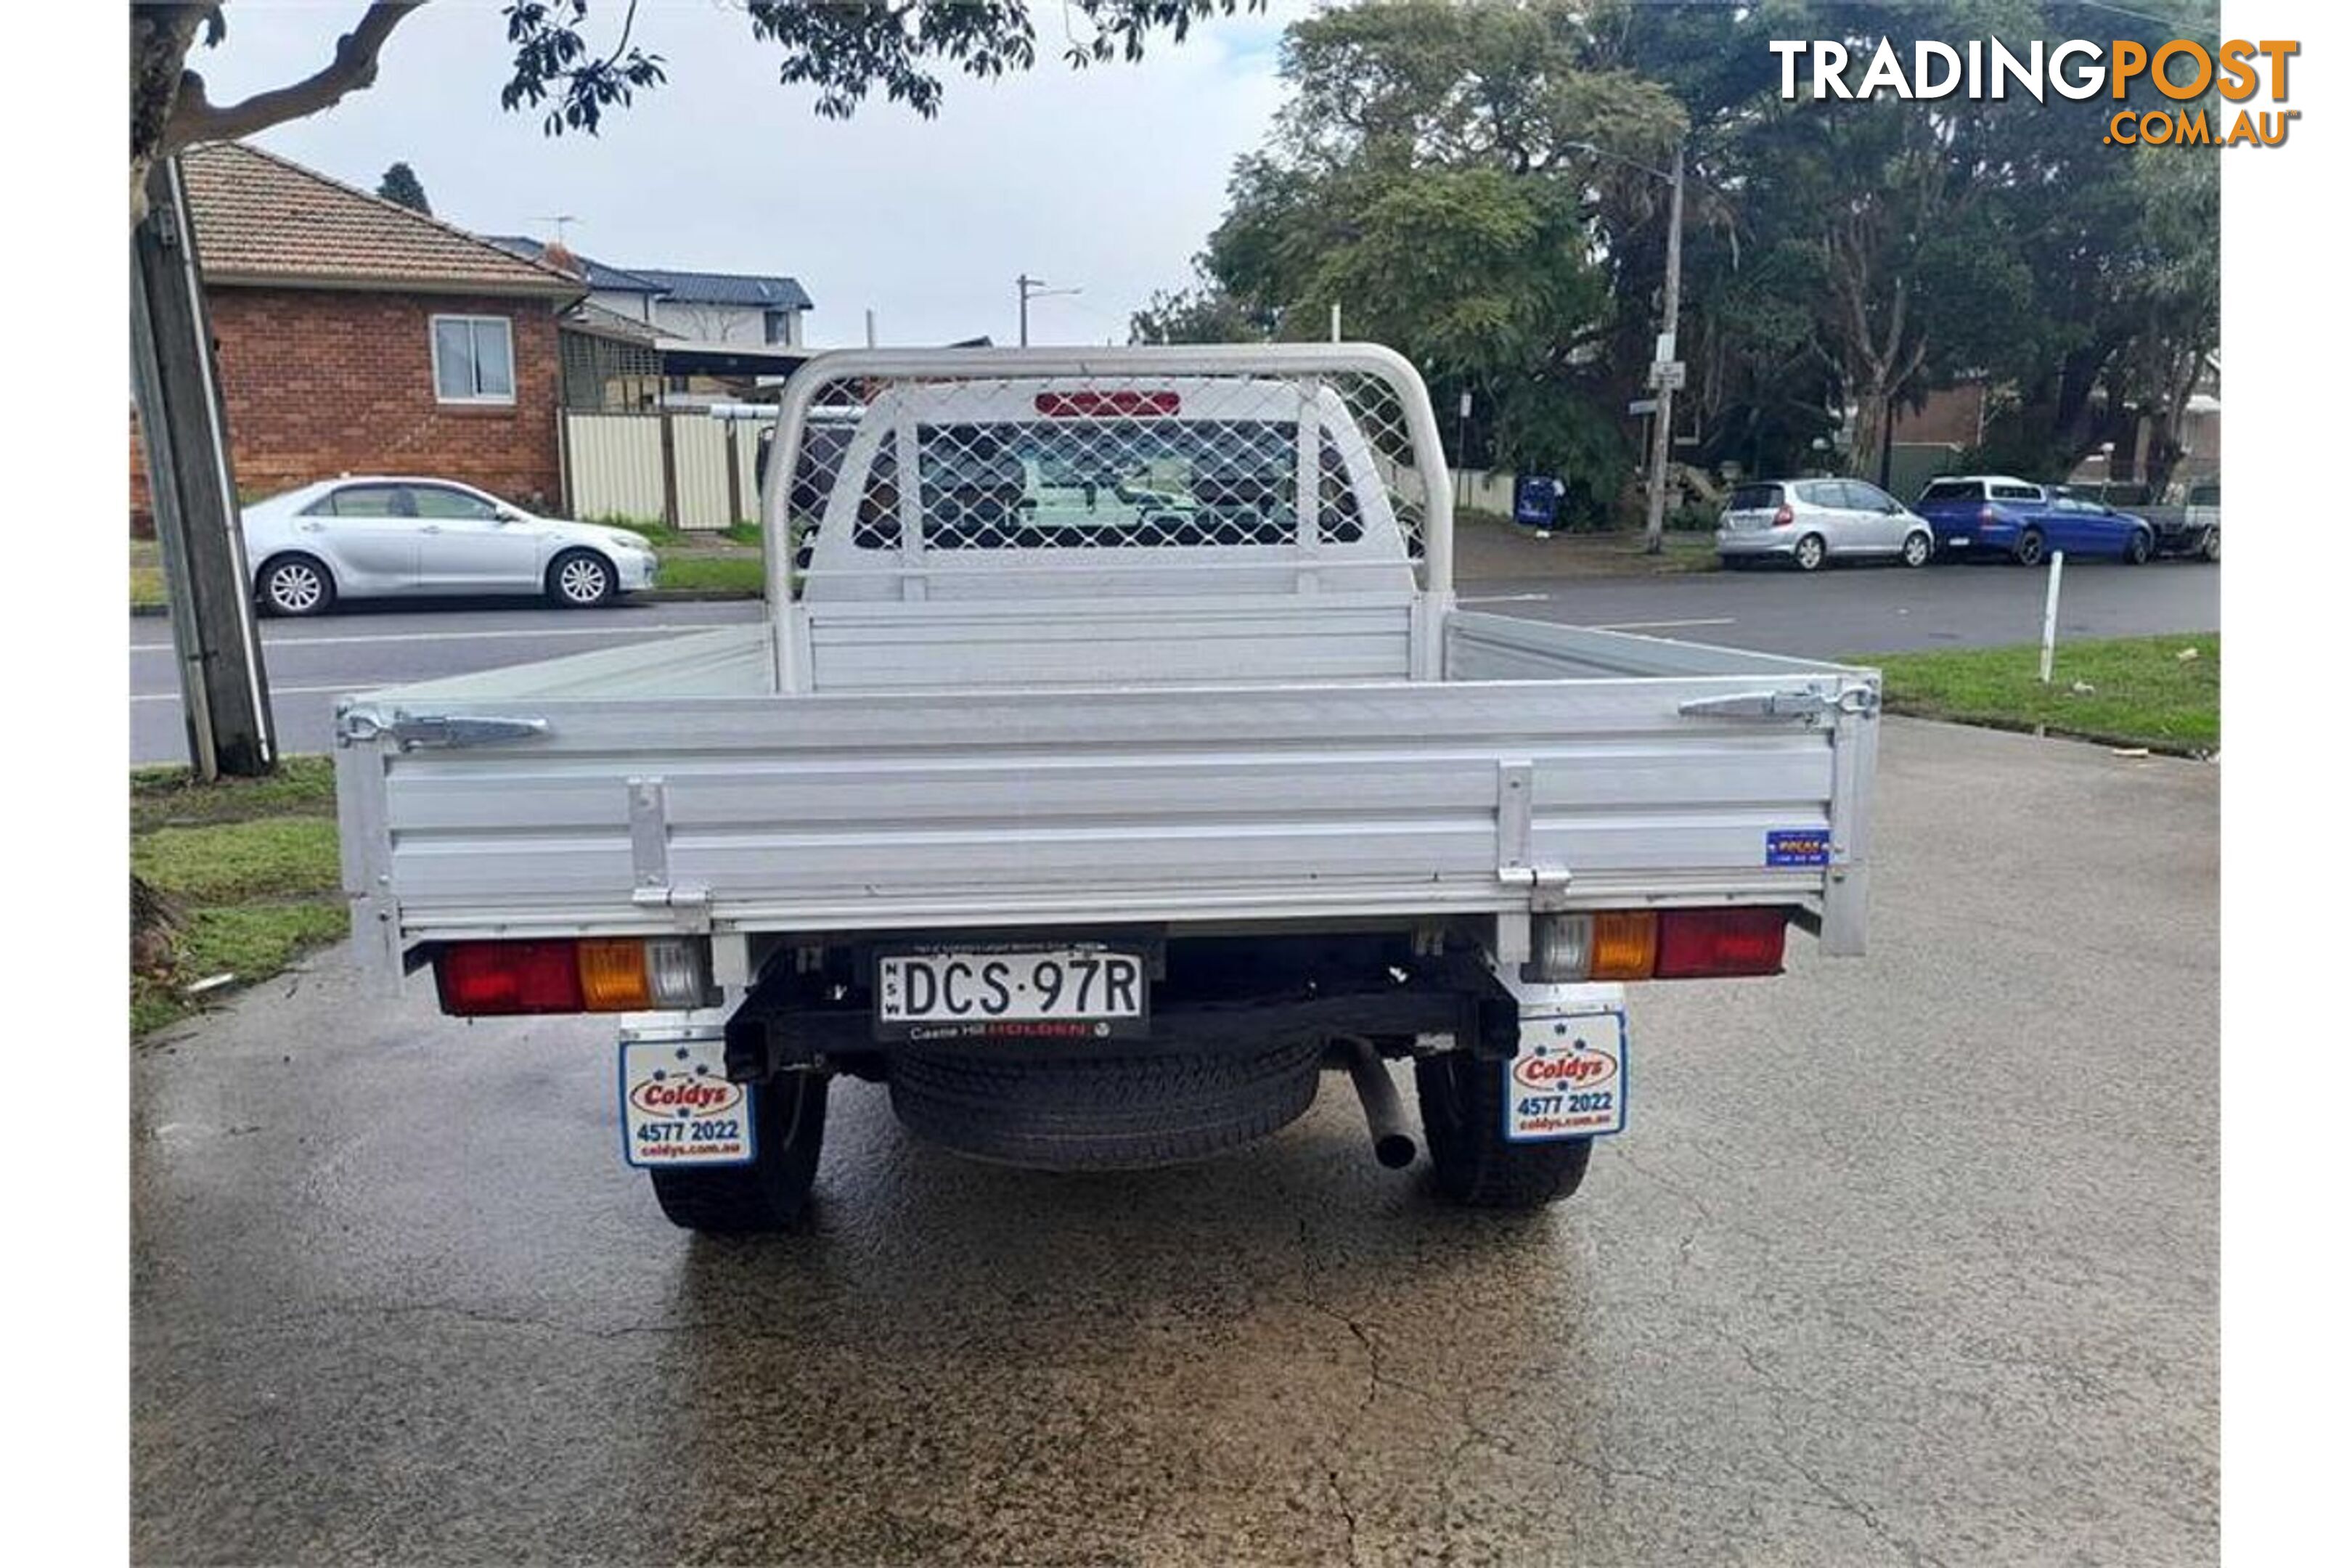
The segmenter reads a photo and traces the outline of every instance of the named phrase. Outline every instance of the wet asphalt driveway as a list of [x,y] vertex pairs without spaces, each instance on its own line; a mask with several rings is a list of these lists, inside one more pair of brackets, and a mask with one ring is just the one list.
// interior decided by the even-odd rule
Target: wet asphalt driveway
[[464,1026],[435,1016],[427,985],[386,1003],[331,955],[141,1052],[134,1069],[133,1547],[141,1562],[1472,1563],[2176,1563],[2216,1556],[2218,767],[1897,721],[1885,738],[1872,958],[1830,963],[1800,939],[1784,981],[1655,985],[1635,993],[1631,1131],[1602,1149],[1578,1199],[1533,1219],[1458,1215],[1374,1163],[1342,1079],[1288,1132],[1247,1154],[1189,1171],[1076,1179],[979,1168],[910,1142],[869,1086],[840,1085],[811,1235],[721,1245],[671,1230],[617,1154],[608,1030],[576,1019]]

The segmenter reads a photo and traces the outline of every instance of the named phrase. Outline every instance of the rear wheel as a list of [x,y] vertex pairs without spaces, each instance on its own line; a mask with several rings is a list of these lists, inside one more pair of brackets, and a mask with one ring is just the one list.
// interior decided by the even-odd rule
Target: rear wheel
[[2147,530],[2142,529],[2134,531],[2126,546],[2125,559],[2130,564],[2137,565],[2146,563],[2155,552],[2151,534]]
[[1271,1134],[1306,1111],[1318,1086],[1321,1042],[1311,1040],[1245,1053],[1024,1061],[974,1051],[908,1050],[895,1059],[890,1079],[893,1110],[908,1131],[969,1158],[1030,1168],[1066,1171],[1151,1168],[1202,1159]]
[[1901,552],[1903,565],[1915,568],[1926,566],[1933,556],[1933,540],[1929,534],[1915,532],[1906,537]]
[[743,1165],[651,1171],[654,1192],[664,1215],[678,1226],[709,1234],[752,1234],[789,1229],[803,1214],[815,1177],[824,1136],[828,1079],[815,1073],[783,1073],[753,1091],[753,1162]]
[[1471,1207],[1527,1211],[1568,1198],[1580,1186],[1591,1154],[1591,1138],[1513,1143],[1504,1136],[1505,1101],[1509,1084],[1507,1059],[1481,1060],[1461,1051],[1417,1059],[1415,1076],[1425,1135],[1439,1190],[1449,1202]]
[[1828,558],[1825,540],[1820,534],[1807,534],[1797,542],[1792,552],[1791,560],[1799,571],[1811,572],[1819,570]]
[[2218,563],[2221,553],[2221,538],[2218,528],[2208,528],[2201,534],[2196,552],[2205,561]]
[[2031,567],[2040,564],[2044,555],[2044,539],[2039,530],[2028,529],[2022,533],[2013,550],[2013,557],[2019,564]]

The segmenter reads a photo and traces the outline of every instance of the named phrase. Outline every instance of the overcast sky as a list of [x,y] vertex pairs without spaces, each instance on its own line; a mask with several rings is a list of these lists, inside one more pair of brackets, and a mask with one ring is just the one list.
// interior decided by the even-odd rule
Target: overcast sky
[[[377,83],[329,111],[261,133],[258,144],[369,191],[395,159],[413,165],[438,216],[478,232],[552,235],[551,214],[577,215],[567,234],[573,249],[612,265],[792,274],[813,296],[809,341],[825,347],[862,342],[864,310],[875,309],[885,344],[1015,337],[1014,276],[1024,271],[1085,292],[1032,303],[1033,342],[1126,342],[1128,314],[1156,289],[1180,285],[1219,216],[1234,157],[1259,146],[1280,97],[1276,52],[1282,24],[1305,7],[1280,0],[1264,16],[1213,24],[1136,66],[1111,63],[1072,73],[1055,56],[1059,6],[1041,5],[1038,68],[993,85],[950,76],[940,116],[928,121],[877,95],[847,123],[816,118],[812,90],[776,83],[776,48],[755,41],[740,8],[723,0],[642,0],[635,40],[665,57],[669,82],[605,121],[600,136],[544,137],[536,114],[499,109],[509,57],[494,0],[438,0],[404,23],[385,46]],[[236,0],[224,45],[191,56],[215,103],[289,81],[318,68],[361,8],[359,0]],[[625,5],[595,0],[589,17],[591,45],[608,41]]]

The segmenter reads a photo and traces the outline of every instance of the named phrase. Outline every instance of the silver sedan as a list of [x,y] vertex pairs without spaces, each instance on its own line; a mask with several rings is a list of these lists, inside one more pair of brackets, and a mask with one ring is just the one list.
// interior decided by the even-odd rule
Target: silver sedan
[[240,515],[258,603],[269,613],[287,616],[321,615],[340,598],[536,594],[566,607],[591,607],[654,585],[657,561],[646,538],[626,530],[536,516],[456,480],[413,477],[349,476],[304,486],[246,507]]

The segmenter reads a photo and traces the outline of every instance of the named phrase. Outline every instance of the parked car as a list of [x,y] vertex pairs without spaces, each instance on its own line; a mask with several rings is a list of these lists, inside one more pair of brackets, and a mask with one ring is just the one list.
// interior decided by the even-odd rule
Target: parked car
[[1852,479],[1815,479],[1742,484],[1728,497],[1716,533],[1718,554],[1727,568],[1760,560],[1781,559],[1808,573],[1837,559],[1894,558],[1913,568],[1927,565],[1934,552],[1934,533],[1927,521],[1874,485]]
[[[2194,484],[2189,489],[2177,550],[2179,553],[2192,554],[2208,561],[2219,561],[2221,547],[2221,484],[2218,477]],[[2159,548],[2168,547],[2171,542],[2159,538]]]
[[2062,488],[1998,476],[1948,476],[1930,482],[1922,491],[1916,509],[1934,529],[1937,551],[1951,554],[2003,554],[2022,565],[2037,565],[2053,550],[2074,555],[2113,556],[2137,564],[2156,552],[2157,531],[2147,519],[2068,493]]
[[562,607],[590,607],[654,584],[657,560],[646,538],[626,530],[536,516],[471,486],[444,479],[409,477],[349,476],[301,487],[244,508],[241,520],[257,600],[268,613],[293,616],[322,615],[342,597],[541,594]]

